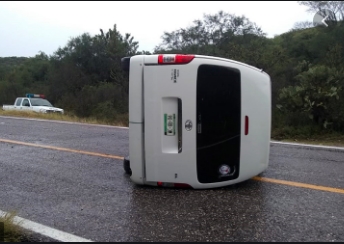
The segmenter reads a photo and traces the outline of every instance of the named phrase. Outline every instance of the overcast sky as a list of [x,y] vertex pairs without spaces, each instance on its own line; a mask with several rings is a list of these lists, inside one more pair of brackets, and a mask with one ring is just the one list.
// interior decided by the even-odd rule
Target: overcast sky
[[123,2],[113,1],[75,2],[71,1],[57,2],[36,2],[32,1],[24,2],[12,2],[0,1],[0,57],[17,56],[34,57],[40,50],[51,56],[59,47],[64,47],[71,37],[75,37],[87,32],[92,35],[99,34],[101,27],[105,32],[115,24],[122,35],[129,33],[133,35],[135,40],[139,42],[139,50],[153,51],[154,47],[161,42],[161,36],[164,31],[170,32],[191,25],[194,20],[202,18],[204,13],[213,14],[221,10],[236,15],[243,15],[263,29],[270,37],[281,34],[291,29],[297,21],[312,21],[313,15],[306,12],[306,8],[295,2],[264,2],[207,1],[191,2],[184,1],[176,2],[163,1],[159,2]]

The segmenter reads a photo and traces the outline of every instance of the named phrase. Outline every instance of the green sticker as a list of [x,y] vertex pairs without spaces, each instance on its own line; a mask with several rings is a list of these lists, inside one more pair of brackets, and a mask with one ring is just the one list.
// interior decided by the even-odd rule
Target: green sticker
[[175,122],[176,118],[175,114],[164,114],[164,134],[168,136],[174,136],[175,134]]

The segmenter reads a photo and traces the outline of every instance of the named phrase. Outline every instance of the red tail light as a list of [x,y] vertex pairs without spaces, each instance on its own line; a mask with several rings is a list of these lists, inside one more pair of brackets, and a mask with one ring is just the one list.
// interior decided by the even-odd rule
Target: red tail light
[[168,187],[183,188],[193,188],[189,185],[184,183],[171,183],[161,182],[157,182],[157,186],[160,187]]
[[179,188],[193,188],[189,185],[184,183],[174,183],[174,187]]
[[190,55],[172,54],[162,54],[158,56],[158,64],[186,64],[191,62],[195,57],[195,55]]
[[249,131],[249,120],[248,116],[245,116],[245,135],[248,135]]

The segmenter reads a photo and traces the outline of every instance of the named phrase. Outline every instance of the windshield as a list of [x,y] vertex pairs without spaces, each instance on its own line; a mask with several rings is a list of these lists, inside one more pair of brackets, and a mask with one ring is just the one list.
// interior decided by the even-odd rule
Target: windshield
[[46,106],[53,107],[53,106],[48,100],[39,98],[32,98],[31,101],[31,105],[34,106]]

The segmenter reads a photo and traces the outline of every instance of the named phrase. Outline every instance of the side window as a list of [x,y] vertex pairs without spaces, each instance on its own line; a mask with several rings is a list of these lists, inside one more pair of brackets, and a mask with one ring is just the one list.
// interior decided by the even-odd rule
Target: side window
[[20,106],[22,99],[23,98],[18,98],[16,104],[14,105],[19,106]]
[[29,99],[24,99],[23,102],[22,106],[30,106],[30,104],[28,100]]

